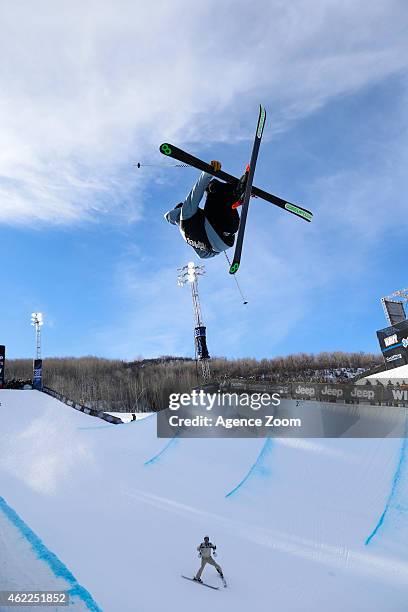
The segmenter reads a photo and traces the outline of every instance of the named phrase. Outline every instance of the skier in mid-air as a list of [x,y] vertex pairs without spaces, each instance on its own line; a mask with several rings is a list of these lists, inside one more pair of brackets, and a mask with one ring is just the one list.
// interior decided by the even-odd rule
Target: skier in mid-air
[[[236,186],[222,182],[214,178],[208,173],[202,172],[184,202],[177,204],[175,208],[165,214],[165,219],[170,223],[178,226],[184,239],[195,251],[200,258],[208,258],[213,257],[233,246],[235,239],[235,234],[238,230],[240,218],[236,208],[239,204],[245,188],[247,174],[246,172]],[[221,162],[214,160],[210,164],[217,173],[221,168]],[[198,206],[206,192],[206,200],[203,209]]]
[[203,571],[206,564],[208,563],[214,566],[217,571],[222,579],[224,580],[223,572],[219,564],[216,563],[212,557],[212,551],[215,557],[216,555],[216,546],[210,542],[209,537],[205,536],[203,541],[197,548],[199,555],[201,559],[201,566],[195,576],[193,580],[200,582],[202,582],[201,577]]

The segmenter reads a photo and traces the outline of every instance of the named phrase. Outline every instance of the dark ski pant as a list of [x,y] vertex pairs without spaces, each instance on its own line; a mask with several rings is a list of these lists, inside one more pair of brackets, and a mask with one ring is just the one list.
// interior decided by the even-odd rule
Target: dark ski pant
[[197,580],[198,579],[202,577],[201,576],[206,564],[208,563],[214,566],[218,572],[222,575],[223,573],[221,568],[219,564],[216,563],[212,557],[205,557],[207,558],[202,557],[201,562],[201,566],[196,575]]
[[212,226],[222,239],[225,231],[233,235],[238,231],[240,219],[239,215],[236,209],[231,208],[232,204],[237,198],[234,194],[234,187],[226,183],[224,190],[223,198],[218,199],[218,201],[210,197],[207,197],[204,207],[204,214]]
[[197,214],[201,200],[210,182],[214,182],[217,186],[216,193],[207,193],[204,209],[204,215],[218,234],[222,237],[225,231],[232,234],[238,232],[240,218],[236,209],[232,209],[231,206],[237,199],[234,186],[230,184],[211,179],[210,175],[203,172],[182,204],[180,214],[180,221],[183,223],[187,222]]

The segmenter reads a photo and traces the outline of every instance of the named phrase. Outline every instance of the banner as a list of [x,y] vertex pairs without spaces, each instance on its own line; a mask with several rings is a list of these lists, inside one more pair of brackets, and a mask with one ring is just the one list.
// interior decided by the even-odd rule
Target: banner
[[0,345],[0,388],[3,388],[5,383],[5,347],[4,345]]
[[381,330],[376,331],[382,353],[388,369],[398,367],[408,363],[408,320],[404,321]]
[[49,388],[44,386],[41,390],[44,393],[51,396],[65,404],[77,410],[87,414],[91,416],[94,416],[114,424],[123,424],[123,421],[121,419],[110,414],[102,411],[92,409],[88,407],[78,403],[70,399],[58,392]]
[[281,399],[292,399],[300,401],[308,400],[329,403],[363,404],[378,405],[383,404],[408,407],[408,378],[407,384],[386,386],[379,384],[334,383],[312,383],[304,382],[280,384],[267,383],[263,381],[254,381],[234,380],[223,386],[223,392],[233,392],[255,394],[259,395],[263,393],[278,394]]
[[367,402],[372,404],[381,403],[383,395],[383,386],[372,386],[358,385],[343,383],[338,384],[332,383],[299,383],[293,385],[291,398],[305,399],[332,402],[341,402],[354,403]]
[[34,389],[41,390],[42,390],[42,360],[40,359],[35,359],[34,361],[33,374],[33,385]]
[[206,341],[206,326],[197,326],[195,329],[195,338],[197,354],[199,360],[205,359],[209,359],[210,357],[207,346]]

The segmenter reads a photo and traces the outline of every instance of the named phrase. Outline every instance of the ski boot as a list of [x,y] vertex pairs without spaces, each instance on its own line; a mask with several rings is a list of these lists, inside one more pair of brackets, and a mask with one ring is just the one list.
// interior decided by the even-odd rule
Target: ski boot
[[223,573],[218,570],[217,571],[223,583],[223,585],[226,589],[227,585],[226,581],[223,574]]
[[193,579],[195,581],[202,583],[202,579],[195,576]]
[[232,205],[232,209],[235,209],[242,205],[249,173],[250,167],[251,166],[247,165],[245,172],[240,179],[236,186],[234,190],[234,195],[237,199]]

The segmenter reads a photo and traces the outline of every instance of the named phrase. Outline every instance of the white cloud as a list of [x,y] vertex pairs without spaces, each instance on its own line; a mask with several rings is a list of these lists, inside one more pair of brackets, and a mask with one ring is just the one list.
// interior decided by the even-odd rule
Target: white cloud
[[193,316],[191,312],[191,298],[187,287],[184,291],[177,285],[177,269],[166,266],[156,270],[152,261],[145,257],[141,260],[131,262],[123,260],[118,266],[114,283],[114,292],[118,295],[121,306],[121,310],[115,313],[111,327],[97,330],[94,337],[95,341],[101,345],[103,351],[122,358],[135,359],[142,351],[144,357],[155,357],[159,355],[189,355],[193,350],[192,338]]
[[26,223],[35,218],[42,222],[69,223],[93,219],[98,212],[118,212],[130,219],[138,218],[144,188],[143,179],[132,170],[131,163],[138,154],[155,152],[161,140],[187,141],[250,137],[254,107],[260,99],[273,109],[273,130],[284,130],[287,123],[313,111],[337,95],[348,93],[407,68],[408,42],[404,32],[408,19],[405,2],[381,0],[371,5],[368,12],[366,2],[339,1],[293,2],[216,2],[212,0],[200,4],[182,0],[149,3],[106,0],[102,3],[58,2],[43,1],[35,4],[8,3],[1,8],[0,124],[0,201],[3,223]]

